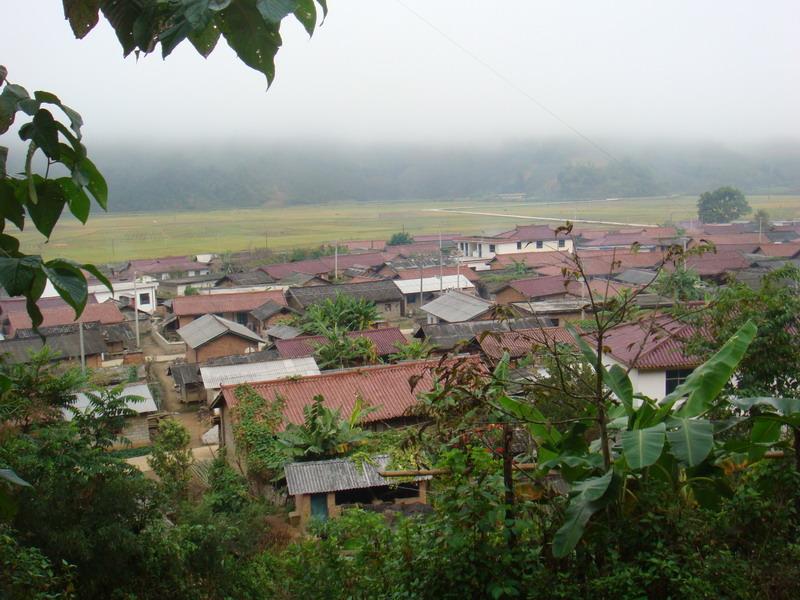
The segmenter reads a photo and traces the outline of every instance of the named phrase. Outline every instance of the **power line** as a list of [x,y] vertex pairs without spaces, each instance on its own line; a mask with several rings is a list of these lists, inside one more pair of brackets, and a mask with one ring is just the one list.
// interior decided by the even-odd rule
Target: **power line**
[[609,151],[572,125],[520,86],[449,35],[421,14],[409,6],[402,0],[394,0],[398,4],[434,31],[440,35],[452,45],[460,50],[514,90],[533,103],[539,108],[590,145],[608,157],[614,162],[618,162],[617,158]]

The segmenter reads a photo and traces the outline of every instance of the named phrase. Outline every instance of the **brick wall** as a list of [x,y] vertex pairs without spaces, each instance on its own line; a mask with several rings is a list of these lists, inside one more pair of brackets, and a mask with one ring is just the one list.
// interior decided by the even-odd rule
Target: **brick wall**
[[226,334],[196,349],[188,348],[186,354],[186,361],[192,363],[201,362],[205,362],[213,358],[244,354],[250,349],[257,350],[257,343],[242,338],[232,334]]

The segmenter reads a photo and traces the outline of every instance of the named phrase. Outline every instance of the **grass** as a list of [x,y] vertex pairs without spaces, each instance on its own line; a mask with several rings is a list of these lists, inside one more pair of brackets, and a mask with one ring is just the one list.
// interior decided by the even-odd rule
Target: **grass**
[[[657,224],[696,217],[696,196],[629,199],[591,203],[570,202],[552,203],[465,200],[441,201],[419,200],[363,203],[345,202],[332,204],[184,212],[93,214],[85,226],[70,217],[64,216],[48,243],[32,229],[20,234],[23,251],[41,254],[48,258],[59,256],[85,262],[121,262],[127,259],[243,250],[267,247],[280,250],[354,239],[387,239],[395,232],[405,230],[413,234],[434,234],[438,232],[485,233],[495,232],[520,222],[514,215],[555,217],[565,219],[584,219]],[[800,196],[752,196],[747,198],[754,210],[764,207],[774,219],[800,219]],[[509,216],[492,217],[444,212],[429,212],[430,208],[459,209],[491,212]]]

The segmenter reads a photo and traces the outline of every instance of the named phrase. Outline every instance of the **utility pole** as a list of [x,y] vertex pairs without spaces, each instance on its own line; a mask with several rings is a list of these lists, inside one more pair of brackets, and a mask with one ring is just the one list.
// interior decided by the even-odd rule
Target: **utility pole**
[[339,277],[338,272],[338,240],[336,240],[335,243],[335,280],[338,280]]
[[85,374],[86,370],[85,357],[84,334],[83,329],[83,322],[79,320],[79,346],[81,367],[81,371]]
[[440,277],[440,296],[443,292],[443,264],[442,241],[442,235],[440,230],[439,235],[439,255]]
[[134,270],[133,279],[134,303],[135,332],[137,349],[140,349],[140,334],[138,308],[139,301],[137,289],[137,274]]

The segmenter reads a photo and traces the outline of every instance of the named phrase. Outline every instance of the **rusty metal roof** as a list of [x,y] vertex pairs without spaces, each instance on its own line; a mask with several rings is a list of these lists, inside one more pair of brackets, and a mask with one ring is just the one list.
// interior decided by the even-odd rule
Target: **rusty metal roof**
[[[304,419],[303,407],[312,403],[315,396],[323,395],[325,406],[331,409],[340,409],[343,416],[350,415],[358,397],[377,409],[365,417],[365,422],[377,422],[404,417],[417,402],[417,394],[433,389],[434,376],[431,370],[440,366],[440,360],[423,360],[327,372],[320,375],[280,381],[251,383],[251,387],[264,398],[271,401],[280,398],[284,400],[284,422],[302,424]],[[221,397],[229,407],[236,406],[235,385],[222,385]],[[421,377],[412,391],[409,379],[416,376]],[[214,402],[214,406],[221,401],[219,397]]]
[[286,306],[286,300],[282,291],[262,291],[258,292],[211,294],[202,294],[190,296],[180,296],[173,299],[173,313],[179,316],[188,315],[200,315],[210,313],[247,312],[254,310],[270,300],[282,306]]

